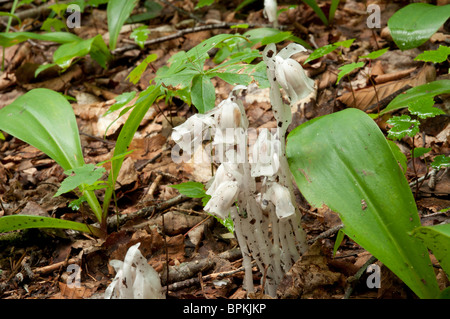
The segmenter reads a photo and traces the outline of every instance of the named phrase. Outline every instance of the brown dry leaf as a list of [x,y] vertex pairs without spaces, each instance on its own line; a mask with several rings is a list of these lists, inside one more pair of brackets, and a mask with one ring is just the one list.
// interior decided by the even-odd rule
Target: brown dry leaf
[[134,160],[129,157],[127,157],[123,162],[122,166],[119,173],[115,187],[116,190],[123,186],[132,184],[138,180],[138,176],[137,172],[135,168],[135,164]]
[[63,282],[59,282],[60,294],[61,299],[85,299],[91,297],[93,294],[97,289],[95,288],[88,288],[82,285],[81,287],[71,287]]
[[14,84],[16,84],[16,79],[17,81],[15,74],[7,72],[5,72],[0,75],[0,90],[1,90],[5,89]]
[[[201,216],[197,216],[189,215],[179,212],[174,211],[170,211],[164,214],[164,229],[167,235],[173,236],[174,235],[183,234],[196,225],[205,218]],[[156,223],[160,226],[162,226],[162,215],[156,219]]]
[[61,91],[74,79],[81,77],[83,73],[81,68],[76,64],[60,76],[46,81],[36,83],[26,84],[22,86],[28,90],[31,90],[37,88],[47,88],[56,91]]
[[368,87],[354,92],[356,97],[354,99],[352,92],[345,93],[337,99],[349,107],[356,107],[364,111],[368,110],[369,106],[377,104],[377,95],[380,101],[385,98],[408,85],[412,87],[418,86],[433,81],[436,77],[436,71],[434,67],[430,65],[426,65],[421,69],[417,75],[411,78],[393,82],[389,82],[378,85],[375,86],[377,94],[376,94],[374,88],[375,87]]
[[[279,286],[277,292],[278,297],[284,299],[293,299],[314,297],[315,298],[327,298],[322,293],[321,288],[337,283],[342,274],[330,271],[327,265],[327,260],[321,251],[320,243],[317,241],[309,249],[292,267],[286,274]],[[321,294],[318,296],[315,294],[317,293]]]

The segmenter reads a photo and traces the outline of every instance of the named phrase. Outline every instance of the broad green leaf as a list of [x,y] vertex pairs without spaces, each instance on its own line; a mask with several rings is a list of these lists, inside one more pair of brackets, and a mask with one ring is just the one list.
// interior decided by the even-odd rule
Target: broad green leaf
[[423,240],[426,245],[433,253],[439,262],[442,268],[450,279],[450,224],[439,224],[441,225],[427,226],[422,226],[415,229],[411,232],[413,236],[422,240]]
[[450,5],[439,6],[423,3],[412,3],[399,10],[388,20],[388,24],[393,40],[401,50],[406,50],[415,48],[426,42],[446,21],[450,16]]
[[407,115],[405,114],[401,116],[394,116],[386,122],[393,127],[388,131],[388,138],[397,140],[402,138],[408,136],[412,137],[419,133],[419,129],[420,121],[412,119]]
[[192,103],[200,113],[204,113],[214,108],[215,104],[215,89],[209,77],[205,75],[197,75],[192,79],[191,95]]
[[439,108],[433,107],[435,103],[433,97],[429,96],[424,96],[420,97],[415,100],[409,102],[409,104],[408,109],[411,114],[416,115],[420,118],[425,119],[430,117],[434,117],[438,115],[445,114],[445,112]]
[[0,33],[0,46],[7,47],[15,45],[25,41],[29,39],[37,40],[54,42],[59,43],[68,43],[82,40],[74,34],[67,32],[53,32],[41,34],[36,33],[32,32],[15,32],[13,33]]
[[431,148],[430,148],[417,147],[412,150],[412,156],[413,158],[417,158],[422,156],[427,153],[431,151]]
[[68,170],[74,167],[79,167],[84,165],[83,155],[76,120],[71,106],[65,98],[60,94],[48,89],[41,88],[32,90],[17,98],[14,102],[0,110],[0,129],[39,149],[57,162],[64,170]]
[[288,137],[286,150],[290,169],[301,192],[312,206],[319,207],[326,206],[338,213],[344,225],[343,230],[347,236],[367,250],[390,269],[401,279],[421,298],[434,298],[440,293],[426,247],[421,241],[409,235],[410,231],[420,226],[420,221],[412,194],[407,181],[382,133],[374,121],[364,112],[351,108],[309,121],[293,130]]
[[61,45],[55,52],[53,56],[54,62],[63,69],[67,69],[71,64],[74,59],[86,56],[88,54],[104,68],[106,68],[106,64],[110,57],[110,54],[100,34],[96,36],[86,40],[82,40]]
[[289,39],[292,37],[292,33],[290,31],[286,31],[284,32],[280,32],[276,34],[264,37],[261,41],[261,45],[266,45],[270,43],[278,43],[285,40]]
[[217,72],[215,73],[211,73],[208,75],[213,76],[217,76],[226,82],[233,85],[241,84],[242,85],[248,85],[252,80],[251,76],[250,76],[246,74],[241,74],[229,72]]
[[402,170],[404,174],[406,173],[407,169],[407,159],[405,154],[401,151],[399,147],[395,142],[391,140],[387,140],[388,143],[395,158],[401,167]]
[[137,0],[126,0],[128,1],[120,0],[109,0],[107,8],[107,16],[109,36],[110,36],[109,45],[110,50],[114,50],[116,48],[118,36],[121,29],[125,22],[129,17],[134,8],[138,2]]
[[143,73],[147,68],[150,63],[154,61],[158,58],[156,54],[149,54],[142,62],[133,69],[127,77],[126,79],[127,79],[134,84],[138,83]]
[[441,63],[447,60],[447,59],[450,54],[450,47],[446,46],[440,45],[438,49],[436,50],[425,51],[417,56],[414,60],[419,61],[438,63]]
[[149,35],[151,31],[145,26],[141,26],[133,30],[130,36],[130,38],[134,40],[137,45],[142,49],[144,48],[145,41],[148,39],[148,35]]
[[[40,150],[53,159],[65,170],[69,170],[74,168],[84,166],[84,160],[76,119],[72,108],[68,101],[60,94],[54,91],[43,88],[38,88],[30,91],[19,97],[14,102],[0,110],[0,129],[16,137]],[[102,221],[102,215],[101,208],[95,195],[92,191],[86,191],[85,195],[90,206],[99,221]]]
[[76,167],[70,170],[65,171],[64,173],[69,176],[64,179],[59,188],[57,192],[54,196],[55,197],[73,190],[83,184],[92,185],[96,182],[102,177],[106,170],[102,167],[97,167],[93,164],[86,164],[80,167]]
[[31,215],[11,215],[9,216],[0,217],[0,233],[5,232],[24,229],[35,228],[49,228],[70,229],[93,234],[94,235],[100,237],[103,235],[103,232],[98,228],[81,223],[71,221],[48,217],[44,217]]
[[202,198],[206,196],[207,196],[205,188],[203,184],[198,182],[188,181],[190,182],[187,182],[175,185],[168,185],[171,187],[176,189],[182,194],[188,197],[193,198]]
[[416,101],[420,99],[421,100],[424,98],[433,98],[438,95],[443,94],[450,94],[450,80],[439,80],[415,87],[410,89],[394,98],[384,110],[379,114],[381,115],[391,111],[411,106]]
[[49,64],[44,64],[39,66],[36,70],[34,76],[36,77],[43,71],[49,68],[56,66],[56,64],[54,63],[47,63]]
[[450,167],[450,157],[449,157],[445,155],[440,155],[436,156],[431,164],[431,165],[433,168],[438,170],[442,168],[446,168]]
[[360,62],[356,63],[352,63],[344,65],[337,69],[341,71],[338,74],[337,80],[336,83],[338,83],[341,79],[344,76],[350,73],[356,69],[363,67],[365,63],[363,62]]
[[363,58],[372,59],[372,60],[377,58],[384,54],[385,53],[390,49],[388,48],[384,48],[386,49],[383,49],[372,52],[365,56],[361,56],[358,58]]

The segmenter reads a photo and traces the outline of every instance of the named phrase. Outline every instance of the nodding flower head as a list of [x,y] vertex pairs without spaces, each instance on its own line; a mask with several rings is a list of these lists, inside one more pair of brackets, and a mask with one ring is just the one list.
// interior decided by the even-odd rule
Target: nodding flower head
[[263,200],[270,200],[276,208],[276,214],[279,219],[287,218],[295,214],[295,209],[292,203],[290,194],[289,189],[281,185],[276,182],[270,182],[267,189],[266,194],[265,192]]
[[251,176],[254,177],[261,176],[265,176],[269,177],[274,176],[277,172],[279,168],[280,164],[279,158],[279,154],[281,147],[280,141],[273,135],[269,131],[266,127],[260,132],[253,148],[252,158],[253,162],[251,168]]
[[190,154],[194,151],[197,146],[201,145],[202,141],[207,137],[209,127],[214,127],[215,125],[214,121],[210,113],[204,114],[195,114],[187,119],[184,123],[174,128],[171,136],[175,143],[179,145],[182,150]]
[[291,44],[281,50],[278,54],[274,56],[275,49],[275,45],[268,45],[265,51],[266,62],[270,68],[274,70],[276,80],[289,97],[291,103],[294,103],[308,96],[312,92],[314,91],[314,81],[307,76],[302,66],[296,61],[290,58],[293,55],[297,53],[307,51],[304,47],[298,44]]
[[210,199],[207,204],[204,208],[204,211],[208,212],[220,218],[225,219],[227,218],[229,213],[232,206],[236,200],[239,189],[239,184],[237,181],[233,181],[227,180],[220,183],[212,194]]
[[265,15],[271,24],[272,22],[275,27],[278,25],[277,18],[277,1],[275,0],[264,0],[264,15]]
[[221,129],[232,128],[248,128],[248,120],[246,116],[244,108],[241,101],[237,100],[236,96],[234,95],[234,91],[246,88],[243,86],[236,86],[230,94],[228,98],[220,103],[218,106],[214,116],[216,123],[217,127]]

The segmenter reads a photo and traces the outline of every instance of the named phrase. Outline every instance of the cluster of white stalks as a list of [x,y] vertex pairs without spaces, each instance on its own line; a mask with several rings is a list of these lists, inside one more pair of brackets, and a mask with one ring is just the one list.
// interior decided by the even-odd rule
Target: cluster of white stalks
[[204,210],[222,219],[231,217],[234,223],[236,237],[242,251],[245,276],[244,288],[250,293],[255,292],[252,273],[252,261],[255,261],[265,280],[264,292],[275,298],[277,287],[284,275],[307,248],[303,229],[300,224],[300,213],[296,204],[293,189],[292,180],[285,153],[285,145],[286,131],[292,119],[291,106],[283,103],[280,87],[286,92],[291,104],[309,95],[314,89],[314,82],[307,77],[301,65],[290,57],[294,54],[306,50],[298,44],[290,44],[277,54],[275,44],[267,45],[263,53],[263,58],[267,65],[267,74],[271,85],[270,96],[273,113],[278,125],[276,130],[261,129],[254,144],[249,147],[249,123],[242,103],[238,98],[238,92],[247,88],[239,85],[233,89],[228,98],[208,113],[192,115],[185,123],[173,129],[172,138],[183,151],[183,156],[193,156],[196,146],[201,146],[204,140],[210,140],[216,155],[215,160],[219,165],[212,181],[207,188],[207,194],[212,195]]

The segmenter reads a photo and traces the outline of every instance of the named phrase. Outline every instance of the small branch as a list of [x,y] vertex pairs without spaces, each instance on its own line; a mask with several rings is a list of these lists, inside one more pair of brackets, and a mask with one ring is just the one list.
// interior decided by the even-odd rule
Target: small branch
[[368,267],[370,265],[376,262],[377,260],[378,259],[373,256],[370,257],[362,267],[358,270],[354,276],[348,278],[347,280],[348,284],[349,284],[344,296],[343,299],[349,299],[351,294],[353,291],[355,283],[360,280],[361,277],[364,273]]
[[[183,36],[187,34],[210,30],[221,29],[226,29],[236,25],[242,25],[242,23],[235,23],[223,22],[223,23],[203,25],[197,26],[191,28],[183,29],[178,31],[173,34],[154,39],[148,40],[144,42],[144,46],[148,46],[160,43],[178,38]],[[116,49],[111,52],[115,55],[130,50],[139,48],[138,44],[131,44]],[[271,27],[271,25],[261,24],[247,24],[248,28],[263,27]]]
[[343,223],[333,227],[315,237],[315,238],[308,240],[308,244],[311,245],[317,241],[317,240],[330,237],[331,236],[338,232],[338,231],[344,227]]

